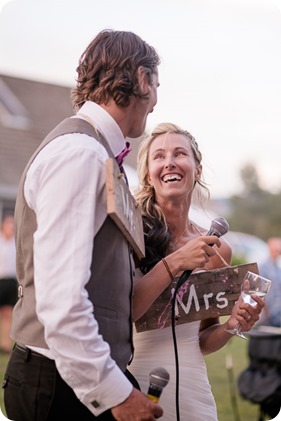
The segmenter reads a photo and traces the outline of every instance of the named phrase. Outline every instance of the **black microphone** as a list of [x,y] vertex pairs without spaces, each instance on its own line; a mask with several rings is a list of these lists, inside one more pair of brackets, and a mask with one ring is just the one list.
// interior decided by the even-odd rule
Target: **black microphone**
[[[227,233],[229,229],[229,225],[225,218],[223,217],[217,217],[212,221],[210,229],[206,235],[209,236],[214,235],[218,237],[218,238]],[[193,270],[188,270],[183,272],[183,273],[180,277],[177,283],[176,289],[178,290],[187,280],[191,274]],[[213,243],[209,245],[213,246]]]
[[149,373],[150,382],[148,391],[147,395],[153,402],[158,403],[159,399],[164,387],[168,384],[170,377],[170,376],[168,372],[165,368],[158,367],[160,368],[156,368]]

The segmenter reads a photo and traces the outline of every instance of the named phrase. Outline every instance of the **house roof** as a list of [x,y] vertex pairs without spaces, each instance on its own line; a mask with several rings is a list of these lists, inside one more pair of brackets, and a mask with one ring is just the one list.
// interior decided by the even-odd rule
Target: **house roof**
[[0,74],[0,198],[3,194],[14,196],[22,173],[26,164],[31,156],[48,132],[63,119],[73,114],[70,96],[70,87],[59,86]]
[[[71,91],[70,87],[62,86],[14,77],[8,75],[0,74],[0,198],[15,199],[19,181],[24,168],[32,154],[50,130],[66,117],[73,115],[73,111],[70,97]],[[132,152],[126,158],[125,164],[136,169],[136,157],[140,139],[135,139],[131,141]]]

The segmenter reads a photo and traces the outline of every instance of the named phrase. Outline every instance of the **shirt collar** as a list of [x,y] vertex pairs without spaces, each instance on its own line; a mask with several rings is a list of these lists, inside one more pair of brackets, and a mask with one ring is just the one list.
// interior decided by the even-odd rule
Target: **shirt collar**
[[126,144],[123,134],[119,126],[110,114],[99,105],[91,101],[86,101],[77,113],[77,115],[82,114],[87,115],[94,125],[102,134],[105,138],[109,145],[115,157],[125,148]]

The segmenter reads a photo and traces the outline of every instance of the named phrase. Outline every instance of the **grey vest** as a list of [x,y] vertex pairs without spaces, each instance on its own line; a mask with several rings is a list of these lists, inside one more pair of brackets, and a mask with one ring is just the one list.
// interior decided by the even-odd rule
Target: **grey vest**
[[[86,288],[89,294],[89,298],[94,306],[94,314],[99,326],[99,332],[109,344],[111,349],[111,355],[120,368],[124,371],[132,355],[133,350],[132,339],[132,325],[131,308],[133,281],[133,257],[127,241],[110,217],[107,217],[104,223],[94,239],[94,248],[91,267],[91,276]],[[105,139],[87,122],[77,118],[73,119],[69,118],[60,123],[44,140],[29,161],[25,169],[20,182],[15,211],[15,223],[17,258],[17,273],[19,285],[19,290],[22,294],[14,308],[13,320],[11,332],[12,338],[16,341],[24,344],[47,348],[44,336],[44,327],[39,321],[36,314],[35,307],[33,253],[33,236],[36,229],[36,215],[28,206],[24,198],[23,189],[27,171],[34,159],[41,149],[55,138],[61,135],[69,133],[84,133],[92,137],[94,141],[98,141],[108,150],[109,156],[113,156],[111,151]]]

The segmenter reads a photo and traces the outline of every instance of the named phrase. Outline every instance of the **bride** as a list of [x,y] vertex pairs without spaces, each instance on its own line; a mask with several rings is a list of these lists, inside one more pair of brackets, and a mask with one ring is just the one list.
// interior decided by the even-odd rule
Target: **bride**
[[[140,263],[138,271],[142,279],[147,277],[147,284],[136,282],[135,289],[134,316],[136,321],[143,314],[143,302],[149,302],[150,297],[154,297],[155,278],[151,271],[151,283],[149,283],[150,270],[156,265],[161,264],[172,281],[182,273],[180,261],[189,253],[190,260],[200,269],[209,270],[229,265],[231,258],[231,247],[223,238],[215,240],[214,248],[207,244],[195,247],[195,240],[206,239],[206,230],[189,219],[189,210],[192,202],[196,200],[203,203],[203,191],[209,193],[202,178],[202,157],[195,139],[188,133],[172,123],[161,123],[141,144],[138,157],[138,171],[140,186],[135,195],[136,200],[142,211],[145,238],[146,256]],[[225,345],[231,336],[226,330],[234,327],[240,322],[244,331],[249,330],[258,319],[264,303],[257,297],[258,306],[254,307],[242,303],[240,298],[235,306],[229,319],[222,325],[217,318],[176,325],[176,332],[179,362],[179,391],[180,413],[181,421],[217,421],[216,406],[209,382],[203,355],[216,351]],[[159,403],[164,409],[163,420],[176,421],[175,395],[176,391],[175,361],[171,327],[139,332],[135,328],[134,337],[135,353],[129,369],[137,379],[144,394],[148,391],[150,371],[158,367],[166,368],[170,375],[169,383],[164,389]],[[159,306],[160,299],[151,298],[151,306]]]

